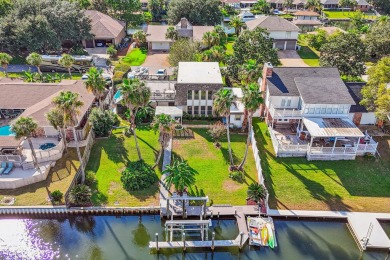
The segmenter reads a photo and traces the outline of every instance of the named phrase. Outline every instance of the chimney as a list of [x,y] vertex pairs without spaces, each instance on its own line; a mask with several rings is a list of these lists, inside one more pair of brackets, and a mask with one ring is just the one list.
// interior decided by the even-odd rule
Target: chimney
[[180,25],[181,23],[181,28],[184,29],[186,29],[188,25],[188,22],[186,18],[181,18]]
[[269,63],[265,63],[263,69],[263,76],[268,77],[266,78],[271,77],[272,77],[273,69],[273,68],[272,64],[268,62]]

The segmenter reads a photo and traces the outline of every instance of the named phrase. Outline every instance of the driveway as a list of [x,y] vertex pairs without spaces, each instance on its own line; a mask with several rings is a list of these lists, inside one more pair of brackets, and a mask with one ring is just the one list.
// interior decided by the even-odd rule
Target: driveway
[[278,56],[283,67],[309,67],[300,57],[297,52],[298,51],[292,50],[286,50],[284,51],[278,51]]
[[168,58],[169,54],[168,53],[154,52],[149,52],[143,64],[142,63],[142,67],[147,67],[149,68],[149,72],[150,74],[154,74],[159,69],[166,69],[168,74],[170,75],[173,73],[173,69],[170,65],[168,61]]

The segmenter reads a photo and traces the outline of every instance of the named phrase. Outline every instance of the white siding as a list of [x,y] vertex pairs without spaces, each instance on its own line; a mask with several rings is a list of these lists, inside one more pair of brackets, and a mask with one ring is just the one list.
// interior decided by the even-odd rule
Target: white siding
[[[235,126],[240,128],[241,126],[242,128],[242,124],[244,116],[245,115],[239,114],[231,114],[230,117],[230,122],[231,126],[235,125]],[[240,120],[236,120],[235,117],[238,116],[236,117],[240,116]]]
[[[300,96],[285,97],[287,96],[271,96],[270,99],[270,105],[271,105],[275,108],[285,108],[298,109]],[[288,105],[288,100],[291,100],[291,102],[289,106]],[[266,105],[269,107],[270,107],[268,104]],[[285,100],[284,102],[282,101]],[[284,103],[284,107],[283,105]]]
[[170,48],[170,43],[168,42],[152,42],[152,50],[169,50]]
[[297,40],[298,38],[298,32],[291,32],[290,36],[289,38],[286,31],[273,31],[271,32],[270,33],[270,37],[277,40],[278,39],[293,39]]
[[365,125],[368,124],[375,124],[376,122],[376,117],[374,112],[366,112],[368,113],[363,113],[362,116],[361,120],[361,124]]

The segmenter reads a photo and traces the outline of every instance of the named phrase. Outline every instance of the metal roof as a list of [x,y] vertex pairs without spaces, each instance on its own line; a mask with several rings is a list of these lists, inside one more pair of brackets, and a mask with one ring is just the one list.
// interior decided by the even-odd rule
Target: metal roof
[[364,135],[354,123],[348,118],[303,118],[303,122],[306,128],[309,132],[311,136],[316,137],[364,137]]
[[178,71],[178,78],[177,83],[202,84],[223,84],[222,77],[220,69],[218,62],[179,62]]

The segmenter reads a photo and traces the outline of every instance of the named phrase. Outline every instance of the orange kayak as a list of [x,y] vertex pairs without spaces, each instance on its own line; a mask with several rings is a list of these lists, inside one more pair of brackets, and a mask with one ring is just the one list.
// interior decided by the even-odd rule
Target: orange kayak
[[261,238],[264,246],[265,245],[266,245],[268,241],[268,230],[266,226],[263,226],[262,230],[261,231]]

